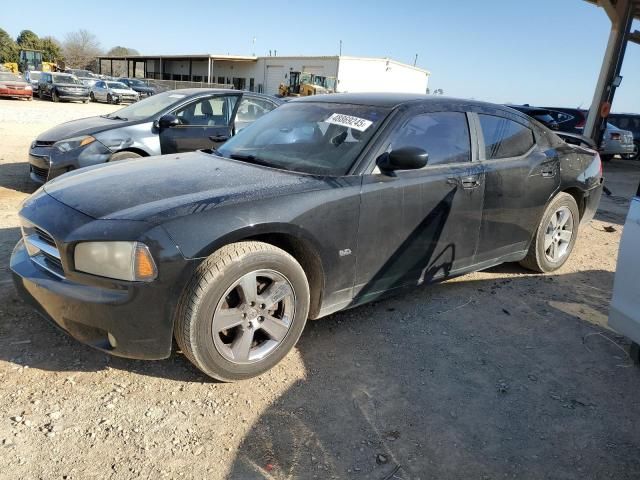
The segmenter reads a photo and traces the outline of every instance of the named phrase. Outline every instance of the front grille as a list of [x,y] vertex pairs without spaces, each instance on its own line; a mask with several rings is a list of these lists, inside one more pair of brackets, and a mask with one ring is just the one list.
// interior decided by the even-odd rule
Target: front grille
[[46,182],[46,181],[48,177],[49,170],[45,168],[42,168],[31,165],[31,171],[41,180]]
[[48,232],[37,226],[33,225],[28,222],[23,222],[23,237],[27,247],[31,260],[45,270],[60,278],[64,278],[64,272],[60,254],[54,239]]
[[36,140],[34,146],[37,147],[51,146],[56,142],[54,141],[48,141]]
[[40,228],[36,226],[34,226],[34,232],[41,240],[50,245],[57,248],[54,239],[46,232]]

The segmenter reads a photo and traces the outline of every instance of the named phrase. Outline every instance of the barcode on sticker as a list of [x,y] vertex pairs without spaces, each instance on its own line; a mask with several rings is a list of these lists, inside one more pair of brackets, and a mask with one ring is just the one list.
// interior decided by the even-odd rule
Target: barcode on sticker
[[359,131],[363,132],[372,125],[373,122],[365,119],[353,116],[337,113],[333,113],[326,121],[327,123],[346,127],[355,129]]

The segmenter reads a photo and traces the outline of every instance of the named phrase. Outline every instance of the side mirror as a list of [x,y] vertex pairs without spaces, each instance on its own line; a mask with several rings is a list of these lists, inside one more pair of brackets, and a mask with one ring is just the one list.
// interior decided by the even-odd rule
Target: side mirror
[[391,172],[397,170],[403,170],[420,169],[427,165],[428,155],[426,151],[417,147],[407,146],[409,147],[402,147],[387,153],[382,154],[377,160],[377,165],[382,172]]
[[181,121],[179,117],[171,114],[166,114],[161,117],[158,122],[158,128],[163,129],[170,128],[181,125]]

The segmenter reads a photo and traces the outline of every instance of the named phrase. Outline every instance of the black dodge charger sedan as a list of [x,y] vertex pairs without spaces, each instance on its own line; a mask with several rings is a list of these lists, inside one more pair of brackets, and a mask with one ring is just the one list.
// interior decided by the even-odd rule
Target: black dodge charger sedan
[[425,284],[506,262],[519,261],[526,267],[541,272],[555,271],[568,260],[581,224],[592,219],[601,195],[601,163],[597,152],[568,144],[532,118],[506,107],[478,102],[404,94],[338,94],[294,99],[256,121],[216,150],[197,151],[97,166],[73,172],[47,183],[25,202],[21,211],[22,237],[12,254],[11,265],[18,291],[44,315],[78,340],[104,351],[130,358],[159,359],[170,356],[173,336],[184,354],[206,374],[230,382],[255,376],[275,365],[296,343],[307,321],[367,302],[404,287]]

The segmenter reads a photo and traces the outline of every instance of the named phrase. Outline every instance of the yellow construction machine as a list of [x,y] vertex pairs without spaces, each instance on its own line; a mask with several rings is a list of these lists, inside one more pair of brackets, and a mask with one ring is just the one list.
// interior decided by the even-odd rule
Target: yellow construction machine
[[293,71],[289,73],[289,85],[281,83],[279,87],[279,95],[282,97],[289,97],[306,96],[320,94],[336,93],[336,81],[335,77],[329,77],[306,72],[301,72]]

